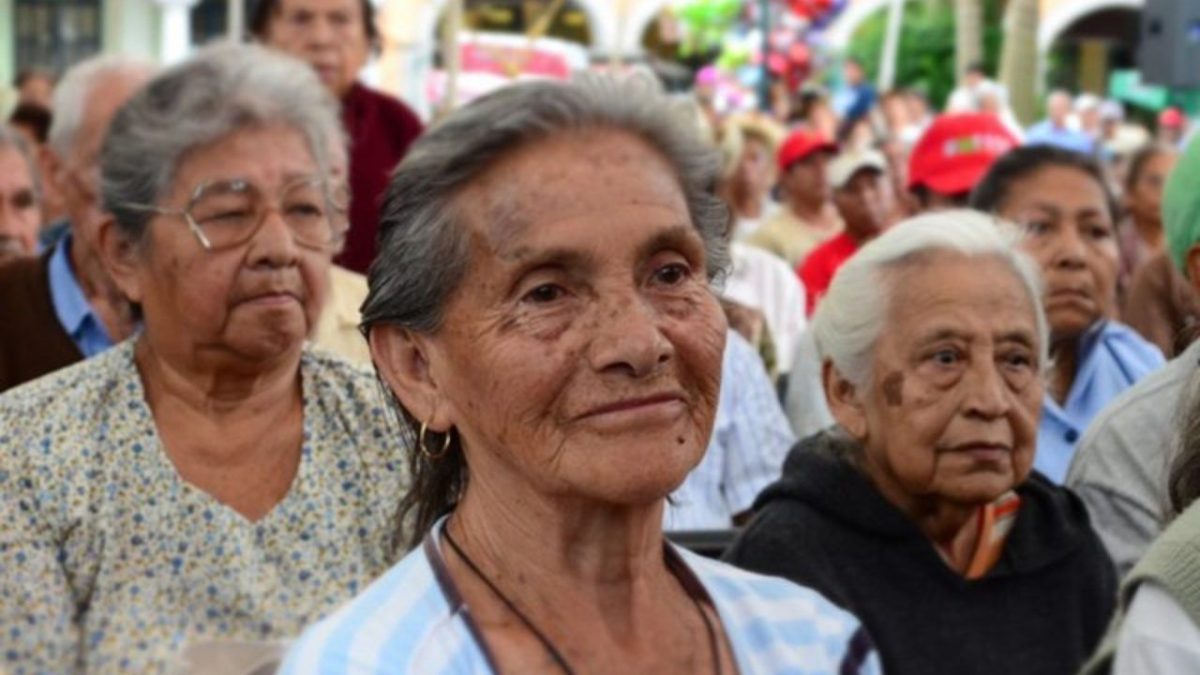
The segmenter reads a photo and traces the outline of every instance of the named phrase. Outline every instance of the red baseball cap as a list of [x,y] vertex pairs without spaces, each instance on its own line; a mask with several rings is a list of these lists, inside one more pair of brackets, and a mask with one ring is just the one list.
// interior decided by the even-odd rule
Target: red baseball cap
[[791,165],[819,151],[834,153],[838,151],[838,146],[818,132],[802,129],[797,129],[790,134],[780,146],[777,155],[777,161],[780,172],[786,172]]
[[991,113],[959,113],[938,116],[917,141],[910,156],[908,166],[908,188],[912,189],[921,186],[942,195],[955,195],[970,191],[983,177],[996,159],[1019,145],[1019,140]]
[[1158,120],[1159,126],[1167,128],[1177,129],[1184,127],[1184,116],[1178,108],[1171,107],[1163,110],[1159,115]]

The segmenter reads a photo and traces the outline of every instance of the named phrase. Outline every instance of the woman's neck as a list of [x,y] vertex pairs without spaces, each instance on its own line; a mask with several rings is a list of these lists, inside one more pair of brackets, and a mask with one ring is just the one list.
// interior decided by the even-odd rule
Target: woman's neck
[[632,507],[598,506],[580,498],[557,498],[536,494],[531,490],[518,490],[521,494],[513,494],[513,490],[497,490],[485,480],[473,480],[471,489],[456,509],[449,526],[457,540],[472,553],[501,571],[518,571],[546,582],[561,583],[568,591],[633,584],[642,577],[668,573],[663,556],[662,506]]
[[299,401],[299,350],[284,354],[270,362],[250,362],[216,349],[197,348],[177,349],[158,344],[145,332],[135,347],[135,361],[149,398],[169,397],[175,404],[208,416],[253,416],[267,408],[293,405]]
[[1049,382],[1049,392],[1051,396],[1060,406],[1064,405],[1070,393],[1078,370],[1079,344],[1079,335],[1067,338],[1052,339],[1050,351],[1052,366]]
[[1138,237],[1145,246],[1153,251],[1161,251],[1164,247],[1164,231],[1161,220],[1146,218],[1141,218],[1134,216],[1133,221],[1134,227]]
[[810,224],[815,225],[821,224],[831,216],[826,202],[822,200],[812,201],[794,198],[790,200],[789,205],[794,215]]
[[978,534],[975,528],[976,516],[982,505],[968,505],[930,497],[909,494],[892,480],[882,468],[875,466],[863,456],[856,460],[860,469],[885,499],[904,514],[928,540],[952,569],[964,573],[970,563]]

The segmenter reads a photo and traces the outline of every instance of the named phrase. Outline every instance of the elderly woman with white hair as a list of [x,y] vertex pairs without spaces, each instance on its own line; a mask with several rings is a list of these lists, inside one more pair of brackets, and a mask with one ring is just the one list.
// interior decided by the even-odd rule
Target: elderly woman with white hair
[[119,290],[139,307],[144,328],[135,337],[95,357],[12,390],[0,398],[0,630],[4,637],[0,665],[14,673],[163,673],[182,648],[209,640],[270,640],[292,636],[364,587],[398,558],[400,529],[395,506],[408,484],[396,435],[372,375],[304,344],[327,295],[328,269],[346,223],[329,177],[330,139],[340,138],[335,104],[308,67],[258,48],[226,46],[209,50],[155,78],[117,111],[101,151],[102,200],[110,215],[99,227],[100,251]]
[[818,590],[862,619],[888,673],[1062,674],[1075,671],[1098,641],[1114,605],[1115,575],[1110,561],[1089,525],[1084,506],[1075,496],[1030,470],[1035,449],[1048,339],[1035,263],[1014,249],[1006,228],[974,211],[946,211],[905,221],[863,248],[839,271],[811,326],[823,365],[823,386],[837,427],[804,440],[789,455],[782,478],[758,497],[755,518],[728,552],[727,560],[754,571],[782,576]]
[[714,194],[716,155],[659,92],[637,84],[597,78],[574,83],[528,83],[506,88],[457,111],[419,140],[394,175],[384,203],[379,257],[372,266],[364,318],[374,361],[418,443],[408,457],[414,484],[401,509],[414,517],[416,549],[354,601],[305,633],[289,654],[283,673],[785,673],[875,673],[878,664],[858,621],[813,591],[697,557],[666,542],[662,514],[668,496],[701,461],[715,420],[726,324],[709,282],[726,263],[727,208]]

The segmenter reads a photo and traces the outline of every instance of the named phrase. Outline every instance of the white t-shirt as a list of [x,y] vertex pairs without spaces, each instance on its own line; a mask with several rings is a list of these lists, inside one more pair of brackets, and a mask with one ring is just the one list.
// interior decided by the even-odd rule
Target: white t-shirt
[[1194,675],[1200,672],[1200,629],[1167,591],[1153,582],[1147,582],[1138,588],[1119,634],[1117,651],[1111,675]]
[[776,362],[781,372],[786,372],[792,363],[794,342],[806,326],[805,308],[806,300],[805,289],[797,274],[784,262],[769,252],[734,241],[730,246],[732,264],[722,294],[731,300],[761,311],[771,334],[776,351]]

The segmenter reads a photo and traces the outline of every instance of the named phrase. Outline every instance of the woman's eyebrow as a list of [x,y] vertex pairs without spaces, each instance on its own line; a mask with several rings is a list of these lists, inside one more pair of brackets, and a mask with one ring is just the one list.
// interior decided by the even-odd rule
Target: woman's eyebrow
[[703,246],[696,231],[690,224],[682,223],[676,223],[656,233],[650,238],[643,242],[638,248],[638,259],[643,260],[650,257],[659,252],[668,249],[683,251],[689,251]]

